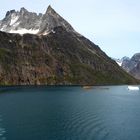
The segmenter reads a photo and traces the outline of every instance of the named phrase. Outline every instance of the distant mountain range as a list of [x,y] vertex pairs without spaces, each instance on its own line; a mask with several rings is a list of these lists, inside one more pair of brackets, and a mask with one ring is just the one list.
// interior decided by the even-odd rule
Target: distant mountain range
[[140,53],[137,53],[133,55],[132,58],[126,57],[121,58],[123,59],[114,59],[119,65],[120,66],[127,72],[133,76],[137,79],[140,79]]
[[75,31],[72,26],[57,13],[55,11],[50,5],[45,14],[38,14],[30,12],[24,8],[22,8],[18,11],[12,10],[7,12],[5,18],[0,21],[0,85],[38,85],[42,84],[49,85],[85,85],[108,84],[136,84],[140,82],[134,78],[117,65],[116,62],[106,55],[99,47],[89,40],[80,34]]

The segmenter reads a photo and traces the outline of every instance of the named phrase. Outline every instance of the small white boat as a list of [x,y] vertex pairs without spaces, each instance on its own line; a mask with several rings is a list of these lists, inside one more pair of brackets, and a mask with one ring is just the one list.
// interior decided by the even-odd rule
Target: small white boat
[[128,86],[128,90],[139,90],[139,87],[137,86]]

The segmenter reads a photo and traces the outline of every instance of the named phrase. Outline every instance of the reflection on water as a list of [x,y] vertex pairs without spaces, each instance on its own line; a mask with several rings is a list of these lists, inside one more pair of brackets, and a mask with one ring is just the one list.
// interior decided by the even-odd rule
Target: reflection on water
[[87,90],[82,87],[47,87],[18,87],[6,88],[1,90],[0,99],[0,140],[140,140],[140,118],[139,120],[140,112],[140,91],[129,91],[126,86],[113,86],[103,87],[105,86],[94,87],[91,89]]
[[2,123],[3,119],[2,121],[2,116],[0,114],[0,140],[6,140],[5,136],[4,136],[6,132],[5,128],[3,128]]

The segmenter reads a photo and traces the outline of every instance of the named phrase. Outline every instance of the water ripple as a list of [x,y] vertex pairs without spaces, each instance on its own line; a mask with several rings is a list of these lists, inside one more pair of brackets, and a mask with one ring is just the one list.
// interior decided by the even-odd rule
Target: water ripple
[[105,125],[103,120],[97,115],[99,114],[94,114],[91,112],[86,110],[82,110],[80,111],[78,110],[72,114],[71,115],[70,119],[66,121],[64,121],[63,126],[63,128],[79,137],[79,138],[76,139],[80,139],[80,137],[84,138],[84,140],[95,140],[93,139],[100,140],[106,140],[108,138],[109,134],[109,133]]
[[2,116],[0,114],[0,140],[6,140],[6,137],[4,136],[6,132],[5,128],[3,128],[2,123],[3,119],[2,121]]

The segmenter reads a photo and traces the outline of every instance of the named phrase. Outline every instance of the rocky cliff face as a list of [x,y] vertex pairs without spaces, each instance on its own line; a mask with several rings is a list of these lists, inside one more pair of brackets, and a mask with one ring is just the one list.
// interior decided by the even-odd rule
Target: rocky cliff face
[[131,59],[127,59],[123,61],[122,66],[123,69],[125,70],[137,79],[140,79],[140,53],[138,53],[134,55]]
[[70,31],[74,32],[74,30],[70,24],[65,20],[57,13],[55,11],[51,6],[49,6],[45,14],[38,14],[30,12],[24,8],[21,8],[20,11],[18,11],[12,10],[7,12],[5,17],[4,19],[0,21],[0,31],[2,31],[10,33],[16,33],[23,34],[27,33],[34,34],[42,34],[46,35],[52,31],[54,27],[62,26],[64,28],[68,31]]
[[[114,61],[110,58],[96,45],[86,38],[74,31],[71,25],[67,22],[60,16],[50,7],[49,7],[45,15],[40,14],[39,16],[34,13],[29,13],[26,9],[22,8],[20,12],[11,11],[6,14],[7,19],[1,20],[1,27],[5,29],[4,32],[0,32],[0,84],[5,85],[24,85],[45,84],[49,85],[62,84],[90,85],[97,84],[135,84],[140,82],[134,78],[121,69]],[[39,29],[38,33],[34,35],[32,34],[22,34],[24,35],[7,33],[12,29],[14,25],[9,26],[10,22],[7,17],[11,17],[13,13],[22,14],[19,18],[23,18],[15,29],[17,31],[21,28],[32,29],[27,24],[31,23],[31,25],[35,29]],[[27,14],[32,15],[30,19],[28,18]],[[33,19],[34,25],[32,22]],[[25,24],[22,23],[25,22]]]

